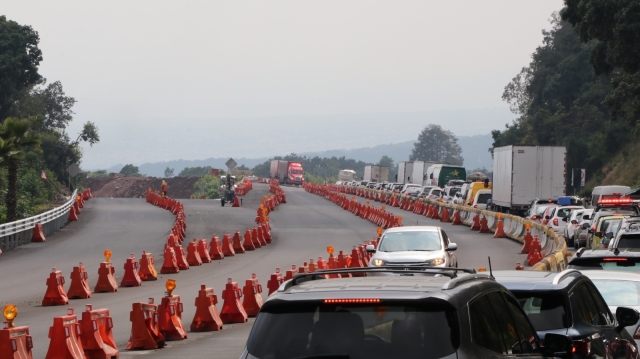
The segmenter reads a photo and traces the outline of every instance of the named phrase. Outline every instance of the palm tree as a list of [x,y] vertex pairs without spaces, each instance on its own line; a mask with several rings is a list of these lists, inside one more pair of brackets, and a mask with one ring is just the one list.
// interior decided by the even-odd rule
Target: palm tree
[[0,137],[3,141],[4,153],[0,153],[2,155],[1,164],[7,167],[8,171],[8,185],[6,198],[7,216],[7,222],[11,222],[17,220],[17,190],[18,170],[20,162],[24,159],[25,152],[23,151],[26,147],[36,145],[40,143],[39,135],[31,131],[31,126],[29,122],[25,120],[19,120],[11,118],[7,118],[0,129]]

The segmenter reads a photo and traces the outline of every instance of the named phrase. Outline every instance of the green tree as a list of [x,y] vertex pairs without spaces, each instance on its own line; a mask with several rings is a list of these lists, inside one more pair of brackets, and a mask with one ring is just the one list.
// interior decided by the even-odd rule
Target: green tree
[[133,176],[138,175],[139,175],[139,169],[138,167],[133,165],[134,164],[126,164],[120,171],[119,173],[123,175]]
[[392,158],[386,155],[383,155],[376,165],[380,166],[384,166],[389,167],[389,181],[393,182],[395,178],[397,172],[397,168]]
[[164,174],[165,178],[169,178],[174,176],[174,169],[169,167],[166,167]]
[[418,160],[425,161],[432,161],[446,163],[453,165],[463,165],[463,159],[461,155],[462,150],[458,143],[458,140],[452,132],[442,129],[440,125],[430,124],[424,128],[418,137],[418,140],[415,144],[410,157],[410,161],[414,161]]
[[0,132],[0,136],[5,141],[4,145],[8,147],[2,162],[5,163],[8,171],[7,178],[7,188],[6,202],[7,212],[6,219],[10,222],[17,220],[17,212],[18,196],[17,198],[18,173],[20,162],[25,158],[25,152],[28,147],[38,145],[40,141],[39,136],[31,130],[31,126],[28,121],[9,118],[4,121]]
[[211,173],[212,166],[205,166],[203,167],[186,167],[177,175],[180,177],[199,177],[204,176]]
[[220,189],[221,183],[220,178],[209,174],[203,176],[194,184],[193,191],[193,195],[198,199],[201,195],[201,190],[204,185],[204,193],[207,198],[212,199],[220,198],[219,187]]
[[583,43],[595,42],[591,50],[589,61],[597,75],[613,75],[613,88],[604,101],[612,110],[613,119],[623,116],[631,125],[636,126],[640,112],[640,56],[638,50],[640,46],[640,3],[636,0],[621,0],[617,1],[597,0],[565,0],[566,6],[561,13],[562,19],[574,26]]
[[7,20],[5,16],[0,16],[0,123],[4,122],[21,92],[33,85],[38,83],[43,79],[38,72],[38,66],[42,58],[42,51],[38,48],[39,38],[39,34],[29,26],[23,26],[14,21]]

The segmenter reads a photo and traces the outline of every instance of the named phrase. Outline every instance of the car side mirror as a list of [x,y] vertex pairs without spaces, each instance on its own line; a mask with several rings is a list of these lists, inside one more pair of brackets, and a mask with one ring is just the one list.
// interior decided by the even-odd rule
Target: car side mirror
[[456,251],[457,249],[457,244],[455,243],[449,243],[449,244],[445,250],[448,252]]
[[573,347],[573,342],[570,336],[552,333],[547,333],[544,339],[544,343],[543,354],[548,357],[571,358],[573,355],[572,351]]
[[564,217],[566,218],[562,218],[563,223],[564,222],[567,222],[568,220],[568,218]]
[[374,253],[376,252],[376,248],[372,245],[367,245],[365,248],[366,251],[370,253]]
[[609,238],[609,239],[613,238],[613,234],[612,232],[608,232],[605,234],[605,238]]
[[622,330],[626,327],[636,325],[639,319],[640,319],[640,315],[638,311],[632,308],[622,307],[618,307],[616,311],[616,319],[618,322],[618,330]]

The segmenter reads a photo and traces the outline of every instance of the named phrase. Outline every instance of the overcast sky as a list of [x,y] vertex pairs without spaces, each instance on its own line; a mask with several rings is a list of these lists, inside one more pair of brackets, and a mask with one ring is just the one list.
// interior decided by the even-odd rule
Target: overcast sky
[[[532,52],[542,43],[541,30],[549,27],[550,14],[561,9],[562,0],[374,1],[236,1],[150,1],[23,0],[5,2],[0,10],[8,19],[32,26],[39,34],[44,57],[39,72],[50,81],[61,81],[67,94],[78,100],[72,134],[86,121],[95,121],[103,134],[101,143],[85,151],[84,166],[94,168],[120,163],[229,156],[261,157],[284,153],[349,148],[415,139],[423,126],[435,122],[459,135],[488,133],[512,118],[501,96],[504,87],[518,71],[529,63]],[[351,137],[330,135],[347,123],[361,129]],[[496,115],[475,118],[474,110],[488,111]],[[286,144],[278,138],[287,131]]]

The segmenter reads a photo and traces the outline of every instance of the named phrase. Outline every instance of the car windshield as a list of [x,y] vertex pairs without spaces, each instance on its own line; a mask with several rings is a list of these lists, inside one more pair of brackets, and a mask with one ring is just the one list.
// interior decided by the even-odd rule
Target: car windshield
[[453,196],[457,193],[460,192],[461,189],[459,188],[451,188],[449,191],[449,196]]
[[581,258],[576,258],[572,259],[568,266],[568,268],[580,270],[613,270],[617,271],[640,272],[640,257],[625,257],[615,256],[612,252],[611,257]]
[[556,216],[560,218],[567,218],[571,215],[571,211],[575,209],[569,208],[561,208],[559,209],[558,210]]
[[477,203],[482,204],[486,204],[489,199],[491,199],[491,193],[483,193],[479,194]]
[[640,234],[626,234],[621,236],[616,247],[619,248],[640,248]]
[[438,303],[421,302],[420,307],[414,302],[407,303],[399,302],[366,304],[350,304],[338,305],[321,302],[285,303],[272,305],[262,310],[256,320],[247,343],[247,350],[253,358],[276,358],[280,359],[299,358],[341,357],[348,358],[398,358],[417,357],[429,359],[443,358],[455,352],[455,345],[459,340],[458,318],[456,312]]
[[544,331],[564,328],[568,328],[564,298],[558,293],[550,292],[512,291],[517,298],[521,306],[526,313],[534,327],[538,331]]
[[303,174],[303,171],[301,170],[291,170],[290,172],[293,174]]
[[391,232],[384,235],[379,246],[378,250],[382,252],[415,251],[431,251],[440,250],[442,247],[440,236],[438,231],[408,231],[404,232]]
[[640,282],[629,281],[610,279],[599,279],[595,280],[592,280],[595,285],[609,306],[636,306],[640,305],[639,300]]
[[439,196],[441,192],[440,190],[433,190],[431,193],[432,196]]
[[547,208],[552,205],[550,204],[546,205],[538,205],[536,208],[536,212],[535,214],[539,216],[542,216]]

